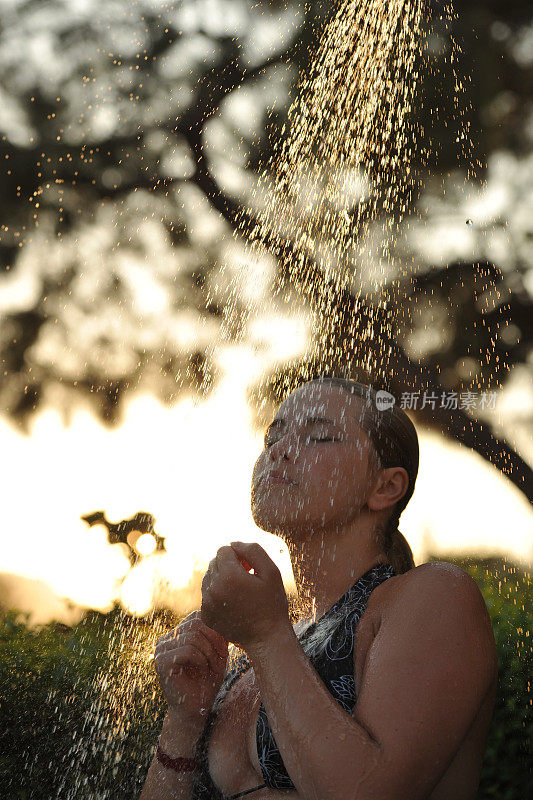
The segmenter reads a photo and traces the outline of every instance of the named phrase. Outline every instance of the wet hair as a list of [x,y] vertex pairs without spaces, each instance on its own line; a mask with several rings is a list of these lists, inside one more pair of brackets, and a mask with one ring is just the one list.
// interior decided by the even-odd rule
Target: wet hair
[[397,574],[404,573],[415,566],[413,555],[409,544],[399,529],[399,520],[413,493],[419,466],[419,446],[416,428],[406,413],[394,403],[384,410],[378,408],[378,390],[350,379],[330,376],[324,376],[308,382],[337,386],[350,394],[361,398],[361,412],[358,418],[358,424],[368,435],[373,445],[372,462],[371,466],[373,470],[385,469],[391,467],[403,467],[407,472],[409,481],[407,490],[401,499],[396,502],[383,530],[379,530],[380,543],[389,561]]

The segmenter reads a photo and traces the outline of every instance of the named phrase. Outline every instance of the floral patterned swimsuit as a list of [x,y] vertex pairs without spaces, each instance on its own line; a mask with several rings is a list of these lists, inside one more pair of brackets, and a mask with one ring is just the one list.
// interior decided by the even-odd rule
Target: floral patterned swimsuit
[[[393,567],[389,564],[380,563],[369,570],[318,620],[310,625],[299,637],[302,646],[320,621],[342,608],[341,619],[318,655],[309,660],[332,695],[347,713],[351,714],[356,703],[353,654],[355,631],[373,590],[383,582],[395,574]],[[222,700],[233,684],[252,664],[244,653],[224,679],[197,746],[197,756],[199,767],[195,775],[193,795],[194,800],[234,800],[255,791],[267,787],[277,790],[296,790],[286,770],[271,730],[263,703],[260,707],[256,730],[257,751],[263,777],[265,782],[258,786],[228,797],[215,786],[209,773],[207,757],[210,733]]]

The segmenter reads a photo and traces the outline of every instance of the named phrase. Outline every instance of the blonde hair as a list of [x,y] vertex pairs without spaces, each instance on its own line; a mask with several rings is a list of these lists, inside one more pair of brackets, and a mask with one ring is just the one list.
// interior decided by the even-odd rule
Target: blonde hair
[[418,436],[415,427],[405,412],[394,403],[384,410],[379,410],[377,402],[377,390],[353,380],[331,376],[324,376],[308,382],[337,386],[362,400],[362,409],[358,421],[359,426],[368,434],[373,446],[373,456],[372,469],[377,470],[395,466],[404,467],[409,477],[409,484],[405,494],[395,505],[383,529],[378,530],[381,545],[396,574],[404,573],[415,566],[413,554],[407,541],[399,529],[399,520],[413,493],[418,472],[419,456]]

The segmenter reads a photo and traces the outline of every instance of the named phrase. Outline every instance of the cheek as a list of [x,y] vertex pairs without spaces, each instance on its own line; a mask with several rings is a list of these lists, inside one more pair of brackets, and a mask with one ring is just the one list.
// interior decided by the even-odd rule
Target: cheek
[[306,465],[306,471],[309,478],[309,488],[322,497],[326,495],[333,497],[347,497],[351,498],[358,494],[362,479],[362,465],[359,458],[354,458],[352,453],[348,455],[344,450],[328,451],[309,459]]
[[255,481],[257,475],[263,471],[264,460],[265,456],[264,450],[259,456],[256,461],[253,468],[252,475],[252,481]]
[[327,450],[325,445],[323,450],[316,450],[305,455],[304,470],[314,482],[318,481],[331,480],[337,482],[341,482],[347,479],[353,480],[356,471],[352,460],[346,458],[346,454],[338,448],[328,448]]

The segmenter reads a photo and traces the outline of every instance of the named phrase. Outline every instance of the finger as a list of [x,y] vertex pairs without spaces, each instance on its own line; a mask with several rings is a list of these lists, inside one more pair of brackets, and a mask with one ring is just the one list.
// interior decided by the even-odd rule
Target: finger
[[203,620],[203,610],[204,602],[205,598],[211,594],[213,590],[212,589],[215,578],[212,574],[205,574],[201,584],[202,605],[201,610]]
[[198,623],[198,630],[202,632],[208,639],[218,654],[222,659],[226,660],[228,655],[229,644],[228,640],[216,631],[208,626],[207,624],[199,620]]
[[159,637],[158,641],[174,636],[176,633],[178,631],[189,624],[196,619],[200,619],[200,609],[196,609],[190,613],[181,620],[177,626],[168,631],[160,637]]
[[210,585],[218,578],[219,574],[219,569],[215,559],[210,562],[206,571],[203,576],[201,585],[202,591],[206,590],[207,591]]
[[181,621],[178,627],[181,627],[183,624],[200,618],[200,609],[197,609],[191,612],[185,617]]
[[155,651],[155,656],[156,656],[170,649],[175,649],[182,642],[185,635],[187,631],[184,631],[180,634],[175,634],[166,638],[165,640],[159,640],[156,646]]
[[[243,568],[247,571],[243,564],[241,559],[234,548],[230,546],[225,546],[220,548],[217,554],[221,567],[225,570],[230,569],[238,569],[240,574],[242,574]],[[248,569],[252,569],[252,565],[248,564]]]
[[180,662],[172,658],[172,654],[167,654],[161,657],[155,666],[157,678],[164,692],[171,690],[180,689],[185,693],[190,685],[205,681],[206,677],[211,674],[208,668],[203,664],[199,658],[195,659],[192,655],[187,661]]
[[185,631],[189,630],[195,621],[200,619],[201,610],[196,610],[189,615],[176,627],[157,639],[155,650],[156,651],[168,643],[173,643],[177,642],[179,638]]
[[189,622],[181,625],[174,629],[166,635],[158,640],[155,650],[156,653],[165,651],[170,648],[174,648],[180,644],[187,636],[192,631],[194,631],[194,624],[195,620],[194,619]]
[[272,571],[273,567],[278,568],[263,547],[257,543],[231,542],[231,547],[234,551],[237,557],[245,559],[248,564],[254,569],[254,572],[260,576],[268,573]]
[[[174,660],[173,663],[182,664],[184,657],[186,663],[216,672],[220,672],[222,668],[221,661],[216,655],[208,642],[200,637],[193,641],[187,642],[172,650],[166,650],[159,655],[163,658],[167,656]],[[204,659],[199,663],[195,660],[191,662],[188,660],[191,653],[194,653],[194,659],[198,659],[199,655]]]
[[218,571],[218,565],[217,563],[218,551],[217,554],[209,563],[206,573],[210,572],[215,575]]
[[242,565],[246,571],[250,572],[253,568],[244,557],[239,557],[239,559]]
[[194,619],[191,623],[189,628],[185,631],[181,632],[178,639],[172,638],[158,644],[156,648],[156,655],[158,655],[184,645],[200,643],[203,637],[209,649],[212,650],[214,655],[225,662],[228,654],[228,643],[226,639],[202,622],[202,621]]
[[200,649],[191,645],[187,645],[179,649],[167,651],[159,655],[154,660],[157,671],[163,675],[175,674],[182,667],[188,665],[193,665],[203,669],[210,668],[209,659]]
[[216,650],[208,639],[200,635],[198,635],[196,639],[190,642],[190,646],[197,649],[207,660],[207,668],[216,675],[224,674],[226,667],[226,659],[220,657]]
[[154,656],[158,654],[161,650],[165,648],[168,642],[175,640],[175,632],[164,635],[166,636],[161,637],[157,640],[154,652]]
[[199,618],[194,620],[188,630],[190,634],[194,632],[200,633],[207,638],[210,643],[215,649],[222,659],[226,659],[228,652],[229,643],[227,639],[205,623],[201,618]]

